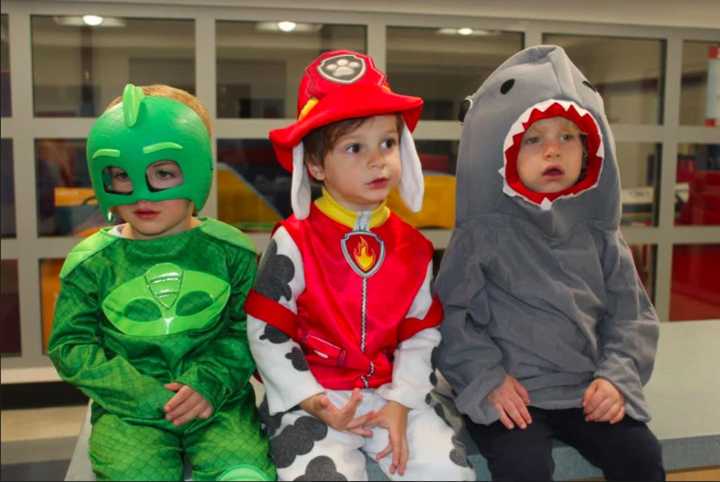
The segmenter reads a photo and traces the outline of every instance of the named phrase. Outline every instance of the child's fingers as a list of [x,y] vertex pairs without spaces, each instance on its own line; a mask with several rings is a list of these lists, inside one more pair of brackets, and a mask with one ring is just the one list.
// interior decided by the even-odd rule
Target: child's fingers
[[404,436],[403,439],[401,448],[401,452],[397,469],[397,471],[401,476],[405,474],[407,463],[409,456],[409,451],[407,442]]
[[173,420],[191,411],[197,407],[201,405],[201,408],[204,409],[206,405],[202,404],[203,400],[201,396],[197,393],[193,393],[182,403],[178,405],[168,412],[167,413],[166,418],[169,420]]
[[169,390],[175,392],[176,392],[182,388],[183,386],[182,384],[175,382],[170,382],[172,383],[165,384],[164,387]]
[[376,461],[379,461],[391,453],[392,449],[392,447],[390,443],[389,443],[385,449],[384,449],[375,456]]
[[624,418],[625,412],[624,403],[622,403],[619,409],[617,414],[608,422],[611,424],[615,424],[619,422]]
[[186,386],[184,386],[178,390],[178,391],[166,404],[164,408],[165,412],[169,412],[173,410],[178,406],[186,401],[194,392]]
[[516,403],[511,402],[506,405],[505,409],[508,414],[514,423],[522,429],[524,429],[527,427],[527,423],[521,414],[519,409],[524,406],[521,401],[514,402]]
[[584,393],[582,405],[586,410],[587,414],[587,406],[590,402],[592,398],[598,390],[598,383],[595,381],[593,381]]
[[526,405],[530,403],[529,394],[526,388],[515,378],[511,378],[514,388],[517,393],[521,398]]
[[509,430],[512,430],[514,427],[514,425],[508,416],[501,404],[497,403],[495,405],[496,409],[500,415],[499,421]]
[[[516,407],[517,407],[520,415],[526,424],[528,425],[532,422],[532,418],[526,405],[523,400],[522,403],[518,404],[516,402]],[[521,427],[524,428],[526,427]]]
[[211,415],[212,417],[213,409],[208,403],[207,409],[206,407],[198,416],[198,418],[206,419],[210,418]]
[[605,398],[591,411],[586,415],[586,421],[602,421],[607,412],[609,411],[615,402],[612,398]]
[[172,422],[175,426],[181,426],[197,417],[204,408],[202,405],[196,405],[186,412],[178,417],[173,419]]

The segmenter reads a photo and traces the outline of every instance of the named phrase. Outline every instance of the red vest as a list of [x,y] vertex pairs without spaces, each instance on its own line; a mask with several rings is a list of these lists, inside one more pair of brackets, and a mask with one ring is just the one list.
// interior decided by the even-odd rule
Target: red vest
[[369,230],[375,237],[365,232],[359,232],[333,220],[313,205],[306,220],[297,220],[293,215],[282,223],[299,249],[303,262],[306,289],[297,298],[298,315],[252,290],[246,305],[247,313],[278,328],[300,344],[313,374],[321,385],[331,389],[376,388],[392,380],[393,356],[398,344],[424,329],[438,325],[442,319],[442,307],[436,298],[424,319],[405,318],[427,275],[427,268],[433,256],[433,245],[418,231],[393,214],[381,225]]

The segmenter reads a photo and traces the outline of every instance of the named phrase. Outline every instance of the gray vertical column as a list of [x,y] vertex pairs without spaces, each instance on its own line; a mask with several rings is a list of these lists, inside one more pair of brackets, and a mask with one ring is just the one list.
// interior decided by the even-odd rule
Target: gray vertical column
[[675,194],[678,141],[677,133],[679,122],[679,108],[681,85],[682,63],[682,39],[678,34],[671,32],[667,38],[664,75],[665,79],[665,89],[663,99],[663,112],[662,160],[660,181],[657,186],[659,190],[658,240],[656,266],[655,302],[660,320],[669,320],[672,273],[672,262]]
[[[196,17],[195,22],[195,77],[197,97],[207,109],[215,131],[217,130],[216,48],[215,16],[210,13]],[[212,142],[213,156],[216,168],[213,174],[213,183],[203,213],[208,216],[217,217],[218,211],[217,147],[216,136],[212,135]]]
[[10,67],[13,117],[16,128],[13,140],[14,157],[16,218],[17,243],[24,248],[18,250],[18,278],[20,312],[22,357],[9,363],[18,367],[40,366],[48,363],[42,352],[42,328],[40,302],[39,268],[38,261],[41,252],[38,241],[36,198],[36,182],[34,140],[32,54],[30,13],[31,5],[15,3],[9,18],[9,29],[12,46],[10,57]]

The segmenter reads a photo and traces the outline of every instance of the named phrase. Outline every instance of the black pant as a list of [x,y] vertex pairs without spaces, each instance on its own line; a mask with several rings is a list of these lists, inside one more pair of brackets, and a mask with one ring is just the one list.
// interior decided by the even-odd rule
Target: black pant
[[628,480],[648,481],[665,480],[660,443],[645,424],[626,417],[617,424],[584,421],[583,409],[546,410],[529,406],[532,422],[525,430],[517,428],[508,431],[499,421],[488,426],[475,424],[466,417],[467,426],[482,455],[486,458],[494,481],[551,481],[555,465],[551,455],[553,437],[578,450],[588,461],[602,469],[606,479],[619,481]]

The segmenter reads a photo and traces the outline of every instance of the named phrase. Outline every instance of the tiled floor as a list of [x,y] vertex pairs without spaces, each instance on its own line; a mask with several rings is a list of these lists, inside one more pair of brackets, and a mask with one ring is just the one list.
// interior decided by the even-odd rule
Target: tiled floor
[[63,480],[87,409],[87,405],[77,406],[20,410],[4,410],[0,412],[1,426],[1,480],[33,481],[38,480]]

